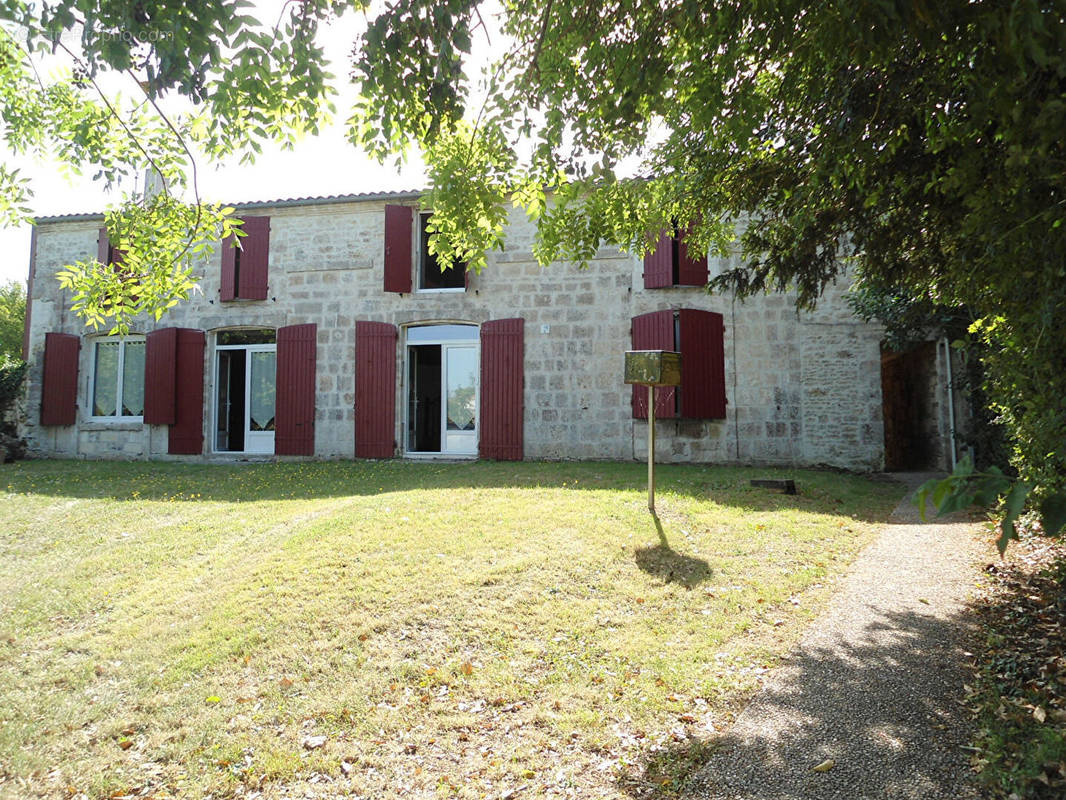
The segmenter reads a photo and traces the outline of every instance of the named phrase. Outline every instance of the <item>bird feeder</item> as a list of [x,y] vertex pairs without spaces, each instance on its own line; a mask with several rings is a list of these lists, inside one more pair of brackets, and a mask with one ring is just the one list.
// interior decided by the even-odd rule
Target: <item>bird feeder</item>
[[678,352],[658,350],[625,351],[624,383],[648,386],[648,507],[651,512],[655,513],[655,387],[660,386],[681,386],[681,356]]

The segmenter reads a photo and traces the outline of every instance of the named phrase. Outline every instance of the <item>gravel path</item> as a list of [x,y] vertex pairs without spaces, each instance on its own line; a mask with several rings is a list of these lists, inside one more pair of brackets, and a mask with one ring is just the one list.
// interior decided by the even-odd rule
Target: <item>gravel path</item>
[[[988,537],[976,538],[977,525],[952,519],[922,525],[910,496],[901,502],[877,540],[861,553],[822,617],[815,621],[782,667],[776,670],[722,740],[722,745],[700,775],[689,797],[705,800],[791,800],[802,797],[823,800],[920,800],[977,798],[963,745],[967,742],[966,715],[959,704],[963,691],[966,642],[974,629],[963,610],[981,565],[996,558]],[[929,476],[899,475],[912,489]],[[825,772],[811,769],[829,759],[836,763]]]

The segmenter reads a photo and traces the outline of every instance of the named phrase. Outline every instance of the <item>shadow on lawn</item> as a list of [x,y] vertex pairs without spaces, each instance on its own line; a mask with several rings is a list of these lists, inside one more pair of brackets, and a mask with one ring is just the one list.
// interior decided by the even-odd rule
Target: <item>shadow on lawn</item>
[[690,589],[711,577],[712,571],[707,561],[678,553],[671,548],[658,515],[651,512],[660,543],[651,547],[640,548],[635,551],[635,560],[638,567],[646,573],[657,576],[666,583],[678,583]]
[[[354,461],[202,464],[196,463],[63,460],[31,460],[0,466],[0,488],[15,492],[92,499],[247,502],[377,495],[417,490],[564,489],[576,491],[627,490],[643,493],[647,467],[639,462],[414,462],[397,459],[385,461]],[[883,484],[876,491],[867,477],[831,471],[660,464],[660,495],[711,500],[722,505],[757,512],[797,509],[846,516],[873,522],[886,521],[901,487]],[[792,496],[749,486],[751,477],[794,477],[799,493]]]
[[[964,708],[965,644],[975,633],[975,619],[968,610],[947,619],[910,612],[883,613],[856,641],[843,644],[839,650],[815,648],[797,650],[778,670],[740,723],[722,737],[682,738],[647,756],[619,781],[619,788],[638,800],[684,796],[712,800],[783,800],[829,798],[920,800],[929,797],[975,798],[966,747],[969,737]],[[830,758],[836,763],[826,772],[811,769]]]

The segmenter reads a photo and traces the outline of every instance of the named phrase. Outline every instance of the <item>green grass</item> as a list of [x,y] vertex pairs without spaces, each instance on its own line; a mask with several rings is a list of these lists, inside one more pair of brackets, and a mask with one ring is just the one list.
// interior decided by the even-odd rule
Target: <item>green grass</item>
[[683,466],[659,467],[659,523],[647,513],[642,464],[324,463],[215,466],[41,461],[0,466],[0,797],[98,797],[135,790],[158,797],[225,797],[253,787],[269,797],[339,794],[492,797],[520,788],[523,799],[569,792],[596,798],[681,791],[686,775],[713,745],[713,736],[824,601],[830,585],[899,499],[901,487],[836,473],[795,471],[798,497],[748,487],[748,478],[773,471]]

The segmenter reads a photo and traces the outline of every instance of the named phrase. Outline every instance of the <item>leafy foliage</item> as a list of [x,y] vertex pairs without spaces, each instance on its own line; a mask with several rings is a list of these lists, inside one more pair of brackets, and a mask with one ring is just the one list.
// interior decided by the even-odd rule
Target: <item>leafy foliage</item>
[[5,356],[0,358],[0,421],[13,405],[21,388],[27,369],[27,364],[23,361],[9,358]]
[[874,285],[868,281],[863,281],[860,274],[856,285],[845,297],[854,314],[867,321],[877,321],[884,326],[884,344],[893,351],[901,352],[920,343],[946,336],[956,341],[965,334],[972,319],[963,308],[949,308],[941,306],[928,295],[917,295],[899,288]]
[[[1001,534],[997,541],[997,547],[1002,555],[1010,541],[1018,539],[1017,523],[1033,488],[1030,484],[1004,474],[998,467],[993,466],[984,471],[976,471],[972,460],[968,456],[959,462],[952,474],[944,479],[930,479],[917,490],[916,501],[924,518],[927,499],[932,501],[939,515],[963,510],[973,505],[989,507],[999,503],[1002,516],[1000,523]],[[1045,492],[1037,501],[1043,531],[1050,536],[1057,536],[1066,526],[1066,492],[1050,493]]]
[[0,287],[0,361],[19,358],[21,354],[26,307],[26,293],[25,288],[21,283],[12,281]]
[[[351,75],[361,94],[349,116],[351,140],[383,158],[420,149],[427,158],[435,216],[430,246],[445,266],[456,258],[481,269],[487,252],[501,245],[503,209],[514,203],[537,221],[536,259],[586,262],[604,242],[641,254],[672,223],[688,229],[695,252],[741,252],[743,265],[716,278],[711,289],[746,296],[769,289],[790,289],[805,308],[852,264],[870,287],[888,287],[935,309],[965,308],[981,350],[989,401],[1010,436],[1013,465],[1040,496],[1066,489],[1066,350],[1066,225],[1066,20],[1057,1],[823,2],[784,0],[747,2],[534,0],[495,7],[477,0],[400,0],[368,18],[366,32],[356,44]],[[333,111],[331,77],[315,39],[319,25],[366,1],[286,3],[275,25],[260,23],[241,0],[186,3],[59,0],[46,6],[15,0],[0,8],[0,119],[5,140],[14,153],[49,152],[75,170],[92,167],[104,182],[154,167],[172,200],[195,175],[191,144],[211,157],[253,158],[265,138],[288,143],[319,128]],[[101,266],[73,265],[64,276],[91,324],[126,325],[131,314],[161,310],[189,292],[192,254],[204,254],[227,229],[225,210],[203,206],[194,195],[189,207],[130,198],[109,216],[110,232],[130,246],[132,269],[123,281]],[[0,170],[0,217],[25,216],[29,190],[16,172]],[[144,94],[140,101],[121,103],[100,91],[98,76],[121,72]],[[52,48],[67,52],[71,74],[44,83],[33,60]],[[469,69],[474,37],[484,34],[494,56],[479,78]],[[192,113],[168,118],[157,103],[170,92],[192,101]],[[156,240],[136,234],[150,227],[169,232]]]
[[[465,40],[457,37],[449,50],[438,29],[425,23],[442,3],[410,0],[405,13],[380,19],[354,70],[364,98],[355,118],[364,131],[378,130],[377,146],[401,153],[413,140],[427,151],[435,188],[476,167],[476,160],[434,159],[433,144],[460,131],[460,119],[477,118],[470,137],[504,136],[516,157],[510,175],[494,179],[499,202],[516,201],[538,220],[537,259],[586,261],[602,241],[640,252],[670,220],[693,225],[696,248],[725,253],[731,245],[731,218],[747,221],[738,236],[743,266],[716,278],[712,287],[744,296],[770,289],[791,289],[802,308],[853,264],[870,287],[892,287],[906,300],[894,313],[964,308],[972,323],[970,334],[980,343],[989,401],[1010,436],[1013,462],[1024,481],[1049,493],[1066,489],[1066,358],[1061,331],[1066,329],[1066,181],[1063,127],[1066,123],[1066,20],[1055,2],[844,3],[758,2],[708,4],[687,0],[650,4],[629,0],[608,4],[546,0],[506,4],[500,23],[508,45],[475,89],[453,70],[427,72],[424,53],[464,53]],[[404,76],[417,102],[391,99],[386,71]],[[463,229],[463,248],[479,237],[483,250],[499,244],[494,230]],[[467,36],[473,5],[449,5]],[[548,206],[530,180],[555,191]],[[456,235],[441,222],[438,236]]]
[[[59,0],[45,5],[15,0],[0,5],[0,135],[14,156],[34,155],[55,160],[73,175],[88,170],[106,185],[152,170],[160,183],[155,196],[128,195],[106,216],[110,237],[126,251],[121,271],[91,261],[70,265],[60,276],[75,298],[75,308],[93,328],[107,325],[121,333],[137,313],[160,313],[186,297],[195,283],[194,264],[233,230],[227,209],[201,202],[197,188],[195,150],[212,159],[235,157],[251,161],[267,139],[290,145],[303,135],[316,133],[332,111],[330,97],[335,90],[315,37],[319,24],[354,4],[324,1],[285,4],[278,20],[263,24],[249,13],[251,4],[242,0],[185,3]],[[19,172],[0,163],[0,220],[11,224],[31,217],[31,187]],[[183,113],[163,113],[162,102],[174,94],[184,97]],[[136,94],[126,98],[108,88],[121,76]],[[56,58],[66,66],[53,68]]]

